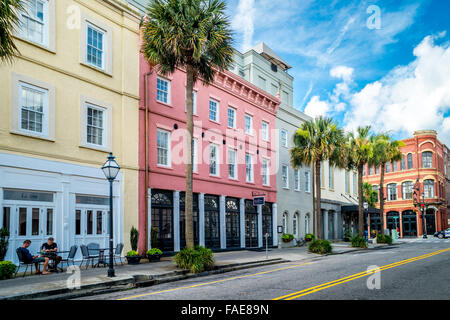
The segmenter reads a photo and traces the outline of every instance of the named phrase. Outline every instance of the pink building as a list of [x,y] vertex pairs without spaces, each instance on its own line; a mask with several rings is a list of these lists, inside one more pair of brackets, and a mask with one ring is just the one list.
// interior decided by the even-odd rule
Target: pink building
[[[275,117],[280,101],[230,72],[226,71],[217,75],[213,84],[205,87],[199,80],[194,89],[194,173],[193,177],[195,242],[216,250],[265,246],[263,235],[269,233],[269,245],[277,245],[276,223],[277,219],[276,192],[276,142]],[[186,75],[182,69],[167,77],[160,76],[141,56],[140,117],[139,137],[140,141],[139,211],[140,251],[152,245],[166,252],[178,251],[185,246],[184,214],[185,160],[183,153],[186,141],[185,125],[186,121],[185,96]],[[265,206],[253,206],[254,194],[265,195]],[[158,240],[156,244],[150,244],[152,227],[156,228]],[[146,142],[148,146],[146,160]]]

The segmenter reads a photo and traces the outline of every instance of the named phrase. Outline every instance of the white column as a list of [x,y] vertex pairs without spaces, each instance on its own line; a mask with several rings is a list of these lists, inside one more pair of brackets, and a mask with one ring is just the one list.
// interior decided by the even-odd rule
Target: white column
[[151,234],[152,225],[151,221],[152,217],[151,215],[152,209],[152,203],[151,199],[152,197],[151,188],[148,188],[148,192],[146,201],[147,201],[148,210],[146,214],[147,214],[147,226],[148,238],[147,236],[148,242],[148,248],[151,249],[152,249],[151,242]]
[[277,213],[277,205],[275,202],[272,206],[272,212],[273,218],[272,216],[273,224],[273,233],[272,238],[273,236],[273,246],[278,246],[278,233],[277,228],[278,224]]
[[[62,182],[62,193],[58,192],[56,194],[57,202],[54,214],[54,222],[57,226],[53,226],[55,233],[53,236],[62,244],[61,249],[66,251],[70,249],[71,246],[75,244],[74,237],[74,231],[71,235],[70,225],[71,225],[70,221],[72,217],[70,207],[70,181],[64,179]],[[61,210],[61,214],[58,214],[58,210]]]
[[240,199],[240,232],[241,248],[245,248],[245,199]]
[[323,222],[324,230],[323,239],[328,240],[329,236],[328,227],[328,210],[323,210]]
[[180,210],[179,202],[180,198],[180,193],[179,191],[175,191],[173,192],[174,212],[174,216],[173,220],[174,226],[173,225],[174,235],[174,251],[176,252],[180,251],[180,232],[179,228]]
[[205,245],[205,221],[204,202],[205,193],[200,193],[199,196],[199,204],[198,202],[199,208],[199,245],[204,247]]
[[263,242],[262,219],[262,205],[258,205],[257,207],[258,217],[258,247],[263,247]]
[[339,213],[336,211],[334,214],[334,237],[335,239],[339,239],[339,234],[338,221]]
[[220,207],[220,217],[219,215],[220,223],[220,243],[221,249],[226,249],[226,219],[225,206],[225,202],[226,196],[222,195],[221,197],[220,195],[220,203],[219,201]]

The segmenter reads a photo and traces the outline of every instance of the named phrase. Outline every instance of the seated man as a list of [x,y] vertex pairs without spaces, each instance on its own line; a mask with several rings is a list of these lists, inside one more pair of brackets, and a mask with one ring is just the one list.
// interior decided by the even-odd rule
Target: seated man
[[53,237],[49,237],[46,243],[45,243],[41,246],[41,250],[47,253],[52,253],[56,256],[53,259],[54,262],[53,269],[57,270],[57,265],[59,264],[62,259],[62,257],[61,256],[57,256],[56,253],[58,251],[58,247],[56,242],[54,242],[54,238]]
[[22,247],[20,249],[22,254],[22,258],[24,263],[34,263],[36,267],[36,273],[40,273],[39,268],[39,264],[40,262],[44,262],[44,266],[42,274],[44,275],[49,274],[47,271],[47,267],[49,262],[49,258],[47,257],[32,256],[28,249],[29,245],[30,247],[31,241],[26,239],[23,243]]

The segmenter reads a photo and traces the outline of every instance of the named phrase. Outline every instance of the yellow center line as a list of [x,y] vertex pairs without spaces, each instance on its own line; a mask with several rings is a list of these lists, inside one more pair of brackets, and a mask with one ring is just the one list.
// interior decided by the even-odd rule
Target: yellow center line
[[131,299],[163,293],[171,292],[183,289],[193,288],[224,282],[239,279],[270,273],[278,271],[290,269],[307,265],[311,264],[313,262],[308,262],[306,263],[298,264],[286,267],[279,268],[247,275],[233,277],[209,282],[197,284],[189,286],[185,286],[176,288],[153,292],[138,295],[126,297],[118,299],[116,300],[126,300]]
[[334,286],[350,281],[363,277],[368,276],[377,272],[400,266],[405,264],[424,259],[431,257],[435,255],[450,251],[450,248],[447,249],[439,250],[431,253],[416,257],[400,261],[377,268],[372,269],[362,272],[329,282],[316,286],[296,292],[273,299],[274,300],[279,300],[283,299],[286,300],[290,300],[322,290]]

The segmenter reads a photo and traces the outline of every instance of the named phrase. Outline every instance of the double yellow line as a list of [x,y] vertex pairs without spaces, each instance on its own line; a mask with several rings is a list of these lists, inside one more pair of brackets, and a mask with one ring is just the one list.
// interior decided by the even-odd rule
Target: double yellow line
[[214,281],[197,284],[189,286],[185,286],[176,288],[153,292],[137,295],[121,298],[116,300],[127,300],[137,298],[164,293],[171,292],[183,289],[194,288],[214,284],[233,280],[245,278],[260,275],[271,273],[278,271],[290,269],[299,267],[311,264],[311,262],[306,262],[308,263],[297,264],[285,267],[283,267],[262,272],[252,274],[233,277],[228,278]]
[[415,257],[397,262],[377,268],[372,269],[362,272],[329,282],[293,293],[273,299],[274,300],[291,300],[319,291],[347,282],[363,277],[368,276],[380,271],[385,270],[403,265],[409,263],[428,258],[433,256],[439,254],[450,251],[450,247],[446,249],[440,250],[427,254],[421,256]]

